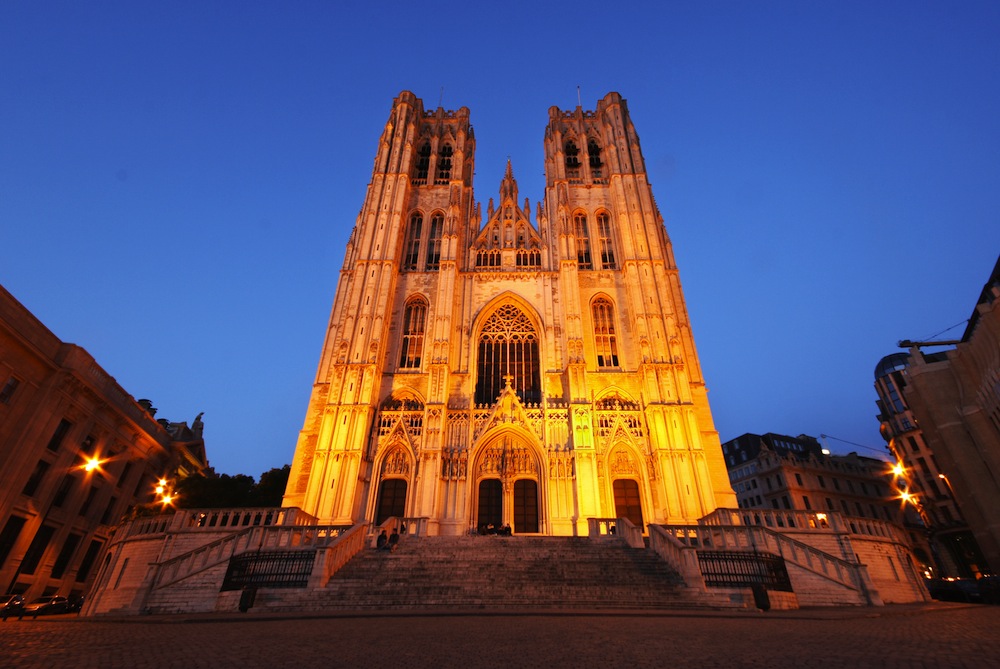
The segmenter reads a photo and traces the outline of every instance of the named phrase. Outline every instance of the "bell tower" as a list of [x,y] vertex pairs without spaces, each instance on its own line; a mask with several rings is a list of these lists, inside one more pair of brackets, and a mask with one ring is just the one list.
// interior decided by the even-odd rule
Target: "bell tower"
[[[371,455],[366,450],[382,389],[383,376],[399,368],[428,370],[431,382],[420,389],[420,403],[443,405],[448,373],[447,350],[439,342],[447,342],[451,297],[470,230],[477,227],[472,214],[472,182],[475,143],[467,109],[425,111],[421,100],[407,90],[396,97],[379,142],[365,200],[349,238],[304,426],[299,436],[283,505],[301,507],[324,522],[348,523],[357,518],[368,491],[358,485],[370,475]],[[397,345],[399,328],[415,328]],[[436,318],[427,321],[427,306],[434,303]],[[409,322],[404,296],[415,296],[410,302]],[[416,352],[418,342],[426,359]]]

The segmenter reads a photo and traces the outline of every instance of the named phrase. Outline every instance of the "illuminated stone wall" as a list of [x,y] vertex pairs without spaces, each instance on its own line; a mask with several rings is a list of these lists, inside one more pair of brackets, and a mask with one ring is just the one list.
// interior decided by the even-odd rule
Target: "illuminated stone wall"
[[377,149],[371,182],[347,247],[313,392],[299,439],[284,502],[334,524],[399,516],[430,518],[430,532],[456,535],[485,524],[511,525],[515,533],[587,534],[587,517],[631,517],[636,523],[691,522],[721,506],[736,506],[712,418],[670,242],[649,186],[638,139],[623,98],[612,92],[599,101],[595,111],[550,109],[544,137],[546,186],[542,203],[519,202],[518,185],[509,161],[496,200],[489,198],[485,213],[471,191],[475,143],[468,109],[427,111],[411,92],[397,96]]

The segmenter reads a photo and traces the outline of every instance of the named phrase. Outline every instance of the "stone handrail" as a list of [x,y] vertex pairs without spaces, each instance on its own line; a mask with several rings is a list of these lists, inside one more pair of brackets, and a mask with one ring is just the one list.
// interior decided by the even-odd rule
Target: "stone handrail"
[[252,526],[162,562],[158,565],[153,587],[159,588],[184,579],[195,573],[219,564],[238,554],[252,550],[275,549],[300,549],[325,548],[336,542],[352,526],[315,526],[285,525],[281,526]]
[[693,587],[703,591],[707,588],[698,562],[696,549],[684,544],[662,526],[650,525],[649,530],[650,548],[679,573],[689,587]]
[[793,529],[797,531],[840,532],[861,536],[872,536],[890,539],[898,543],[909,544],[904,530],[894,523],[855,516],[847,516],[839,512],[828,511],[779,510],[773,509],[717,509],[699,521],[699,524],[712,526],[723,525],[752,525],[778,528]]
[[367,544],[368,523],[361,523],[346,530],[337,537],[336,541],[318,553],[309,584],[313,588],[318,588],[326,586],[332,576],[352,558],[364,549]]
[[628,518],[588,518],[588,533],[591,538],[617,536],[622,537],[629,546],[635,548],[644,548],[645,546],[641,529],[636,527]]
[[865,587],[866,573],[862,573],[863,566],[831,555],[809,545],[759,525],[665,525],[660,527],[683,545],[696,549],[743,551],[759,550],[779,555],[789,562],[851,590],[855,590],[869,599],[869,589]]

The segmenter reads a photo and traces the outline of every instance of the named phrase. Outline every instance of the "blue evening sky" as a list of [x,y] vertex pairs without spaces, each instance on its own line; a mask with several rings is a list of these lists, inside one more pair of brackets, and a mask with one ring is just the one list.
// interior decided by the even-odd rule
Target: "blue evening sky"
[[208,455],[218,472],[254,474],[290,462],[309,396],[347,239],[365,195],[378,139],[397,93],[411,89],[429,107],[470,107],[477,140],[475,195],[482,203],[495,196],[509,155],[523,196],[535,203],[543,196],[542,141],[549,106],[576,107],[578,85],[585,110],[612,89],[627,99],[676,256],[721,440],[749,432],[828,434],[835,453],[858,449],[843,441],[879,448],[873,369],[901,338],[927,338],[967,319],[1000,249],[1000,3],[898,1],[471,2],[53,1],[7,0],[0,4],[0,282],[62,340],[82,345],[131,395],[152,399],[164,418],[189,421],[204,410]]

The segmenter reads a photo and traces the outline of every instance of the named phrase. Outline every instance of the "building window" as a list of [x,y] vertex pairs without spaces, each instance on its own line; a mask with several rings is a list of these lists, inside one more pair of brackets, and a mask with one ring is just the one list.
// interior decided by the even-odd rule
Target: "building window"
[[449,144],[444,144],[440,149],[438,154],[437,175],[435,183],[438,185],[446,185],[451,178],[453,149]]
[[825,480],[823,476],[818,476],[818,481],[821,488],[825,488]]
[[105,525],[109,524],[118,519],[113,516],[114,509],[118,501],[116,497],[111,497],[101,518],[100,523]]
[[430,144],[425,142],[418,152],[416,166],[415,181],[419,184],[425,184],[428,178],[431,150]]
[[30,575],[34,574],[40,561],[48,546],[55,531],[53,527],[42,525],[36,533],[22,560],[20,570],[20,574]]
[[610,220],[610,216],[605,212],[601,212],[597,214],[598,236],[598,244],[601,256],[602,269],[615,269],[616,265]]
[[15,515],[11,515],[0,534],[0,567],[2,567],[14,546],[27,519]]
[[606,298],[599,298],[594,301],[592,309],[593,313],[595,346],[598,367],[618,367],[619,363],[614,318],[614,307]]
[[401,347],[400,368],[409,369],[416,369],[420,368],[425,326],[427,307],[423,300],[417,299],[407,303],[404,313],[402,343]]
[[422,215],[418,212],[411,215],[410,224],[407,233],[405,248],[403,267],[403,271],[412,271],[417,269],[422,226]]
[[442,239],[444,216],[439,213],[432,215],[430,225],[428,242],[425,271],[438,270],[440,265],[441,237]]
[[66,435],[72,426],[72,423],[64,419],[61,420],[47,446],[47,449],[51,451],[57,451]]
[[574,215],[574,229],[577,245],[578,265],[579,269],[593,269],[586,216],[584,213],[578,213]]
[[17,388],[20,382],[17,378],[11,376],[0,390],[0,404],[8,404],[10,400]]
[[51,577],[57,579],[62,578],[76,548],[83,536],[75,534],[69,534],[66,539],[60,552],[52,568]]
[[475,404],[492,405],[509,382],[523,403],[537,403],[541,401],[541,392],[538,336],[530,320],[516,305],[510,304],[499,307],[483,324],[479,337]]
[[570,140],[566,142],[564,150],[565,156],[565,164],[569,177],[569,171],[572,170],[578,174],[578,170],[580,166],[579,155],[579,149],[573,140]]
[[803,481],[801,476],[799,473],[795,473],[795,476],[796,482],[799,486],[803,486]]
[[43,460],[39,460],[31,475],[27,481],[21,493],[29,497],[34,495],[43,479],[45,474],[50,466],[49,463]]
[[597,177],[601,176],[600,168],[602,167],[602,163],[600,155],[601,151],[600,147],[594,139],[588,139],[587,148],[589,156],[589,165],[591,169],[592,176]]
[[84,557],[79,566],[75,580],[78,582],[84,582],[87,578],[95,560],[100,552],[102,547],[102,543],[96,540],[92,540]]
[[804,495],[803,500],[804,506],[806,510],[811,510],[811,503],[809,497]]
[[54,508],[58,508],[62,506],[76,481],[76,479],[72,474],[67,474],[63,479],[52,500],[52,505]]
[[85,517],[98,493],[98,489],[97,486],[91,486],[85,499],[79,510],[78,515]]

